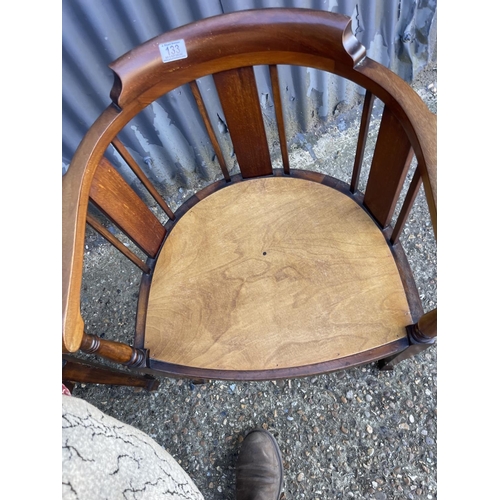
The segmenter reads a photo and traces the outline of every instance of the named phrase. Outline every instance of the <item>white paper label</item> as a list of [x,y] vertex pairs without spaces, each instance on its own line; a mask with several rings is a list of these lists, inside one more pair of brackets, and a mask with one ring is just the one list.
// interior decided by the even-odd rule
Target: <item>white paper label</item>
[[181,59],[187,58],[187,53],[185,43],[183,39],[179,40],[158,45],[161,54],[162,60],[164,63]]

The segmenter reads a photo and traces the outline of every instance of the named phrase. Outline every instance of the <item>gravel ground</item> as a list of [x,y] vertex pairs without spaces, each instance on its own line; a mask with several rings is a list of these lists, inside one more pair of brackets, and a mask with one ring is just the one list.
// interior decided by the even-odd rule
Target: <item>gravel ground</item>
[[[437,499],[436,441],[437,419],[437,345],[402,363],[391,372],[380,372],[374,364],[325,375],[291,380],[240,383],[212,381],[196,386],[190,380],[162,379],[159,389],[154,394],[132,388],[78,384],[72,393],[90,402],[106,413],[143,431],[167,449],[191,476],[207,500],[234,498],[234,468],[240,444],[248,430],[257,427],[268,429],[276,438],[282,451],[285,471],[283,498],[292,499],[354,498],[363,499]],[[131,340],[133,333],[133,322],[140,272],[117,252],[108,248],[99,237],[89,230],[85,260],[86,274],[83,285],[83,313],[88,332],[103,334],[105,338]],[[359,121],[359,109],[339,111],[334,125],[298,140],[291,152],[292,164],[332,174],[344,179],[351,168],[356,135],[351,125]],[[402,236],[402,242],[414,271],[425,311],[436,306],[436,248],[422,191]],[[436,66],[434,62],[419,75],[413,85],[432,111],[437,112]],[[178,194],[178,204],[191,193],[187,188]],[[368,142],[367,157],[373,148],[373,141]],[[375,118],[370,139],[378,127]]]

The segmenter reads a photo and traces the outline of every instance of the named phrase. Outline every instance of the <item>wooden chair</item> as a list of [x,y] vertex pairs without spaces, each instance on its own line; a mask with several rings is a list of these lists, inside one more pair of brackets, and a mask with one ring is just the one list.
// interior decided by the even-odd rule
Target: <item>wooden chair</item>
[[[209,379],[258,380],[313,375],[376,361],[385,369],[433,344],[436,336],[436,310],[425,314],[399,237],[422,181],[435,233],[436,229],[436,119],[416,93],[395,74],[366,56],[365,49],[352,34],[350,19],[337,14],[303,9],[269,9],[232,13],[183,26],[144,43],[109,65],[115,75],[110,104],[85,135],[63,180],[63,353],[89,352],[133,369],[137,381],[146,374]],[[366,89],[358,141],[350,185],[321,173],[290,168],[277,68],[279,64],[306,66],[339,75]],[[220,164],[222,179],[202,189],[173,213],[116,135],[142,109],[163,95],[187,83],[191,88]],[[79,308],[86,223],[91,225],[144,271],[138,301],[135,339],[131,345],[104,339],[86,330]],[[241,173],[230,175],[196,80],[212,74]],[[269,66],[283,166],[273,170],[253,71],[256,64]],[[169,218],[163,226],[144,201],[136,194],[104,155],[110,145],[121,155]],[[384,107],[366,188],[362,194],[357,188],[374,97],[382,100]],[[148,257],[142,260],[114,236],[87,210],[90,201]],[[389,226],[413,155],[419,162],[394,227]],[[117,383],[104,372],[91,381]],[[149,377],[139,384],[150,385]]]

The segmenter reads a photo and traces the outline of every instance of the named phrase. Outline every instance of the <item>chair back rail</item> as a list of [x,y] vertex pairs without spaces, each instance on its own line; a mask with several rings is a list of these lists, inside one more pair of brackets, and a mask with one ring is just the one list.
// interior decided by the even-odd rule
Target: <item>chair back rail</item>
[[[352,34],[350,18],[344,16],[305,9],[268,9],[253,11],[237,12],[211,18],[172,30],[152,39],[119,58],[110,65],[115,74],[115,83],[110,97],[122,109],[137,99],[151,102],[163,94],[188,82],[206,75],[248,66],[276,64],[290,64],[322,68],[333,71],[337,62],[351,68],[365,56],[366,50]],[[187,58],[164,63],[159,49],[160,45],[176,42],[180,40],[185,42]]]
[[[436,233],[436,120],[417,94],[404,82],[390,71],[366,57],[365,50],[352,34],[350,19],[340,15],[304,9],[267,9],[263,11],[245,11],[208,19],[172,30],[134,49],[111,64],[116,79],[111,92],[112,103],[97,120],[83,139],[63,180],[63,352],[74,352],[80,348],[84,334],[79,307],[86,216],[89,199],[114,221],[150,258],[156,256],[167,232],[142,201],[103,156],[108,146],[112,144],[136,174],[171,219],[175,216],[165,203],[157,199],[158,194],[116,136],[129,121],[153,101],[181,85],[189,84],[204,122],[226,181],[231,179],[196,82],[201,77],[213,75],[243,178],[273,174],[255,80],[253,65],[269,66],[285,175],[290,173],[277,69],[278,64],[301,65],[333,73],[353,81],[367,90],[351,187],[352,192],[357,186],[374,96],[380,98],[385,107],[365,199],[366,206],[383,228],[390,220],[409,162],[410,150],[417,156],[419,177],[423,181],[434,229]],[[164,62],[158,46],[184,40],[187,58]],[[408,194],[401,226],[410,208],[418,186]],[[125,215],[130,203],[141,215],[127,222]],[[381,189],[390,192],[389,201],[380,204],[377,193]],[[390,151],[394,159],[387,168],[386,154]]]

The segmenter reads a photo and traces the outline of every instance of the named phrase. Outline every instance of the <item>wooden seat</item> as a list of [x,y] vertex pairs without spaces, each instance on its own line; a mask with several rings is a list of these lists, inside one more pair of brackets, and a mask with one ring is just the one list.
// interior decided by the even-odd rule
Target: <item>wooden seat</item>
[[[111,95],[113,102],[86,134],[63,180],[63,353],[82,351],[95,354],[143,373],[208,378],[254,380],[317,374],[379,360],[385,369],[434,343],[436,335],[436,310],[424,314],[399,237],[420,185],[424,185],[434,228],[436,221],[436,156],[435,119],[412,89],[389,70],[370,60],[350,30],[350,19],[339,15],[302,9],[268,9],[223,15],[173,30],[131,51],[110,65],[116,76]],[[367,89],[350,185],[321,173],[290,168],[280,93],[278,64],[304,65],[340,75]],[[221,168],[221,179],[198,192],[173,213],[116,134],[147,105],[176,87],[188,84],[206,127]],[[144,271],[138,302],[136,333],[132,346],[108,340],[86,331],[80,313],[80,291],[86,221]],[[253,70],[254,65],[269,65],[282,157],[282,169],[272,166]],[[213,77],[239,166],[239,173],[231,175],[196,80],[210,73]],[[105,154],[109,145],[126,161],[169,219],[163,226],[142,198],[123,179]],[[371,111],[375,95],[385,104],[366,189],[361,194],[358,184]],[[89,202],[100,211],[148,257],[142,260],[90,214]],[[413,155],[419,162],[394,227],[389,226]],[[187,56],[165,62],[158,47],[174,44],[183,41]],[[116,372],[108,382],[116,384]]]
[[411,315],[399,273],[383,236],[368,215],[350,198],[326,186],[309,180],[274,177],[256,179],[228,186],[203,200],[186,213],[172,231],[159,256],[150,290],[144,343],[152,359],[170,364],[229,371],[275,370],[324,363],[358,354],[406,337],[405,326],[411,323]]

